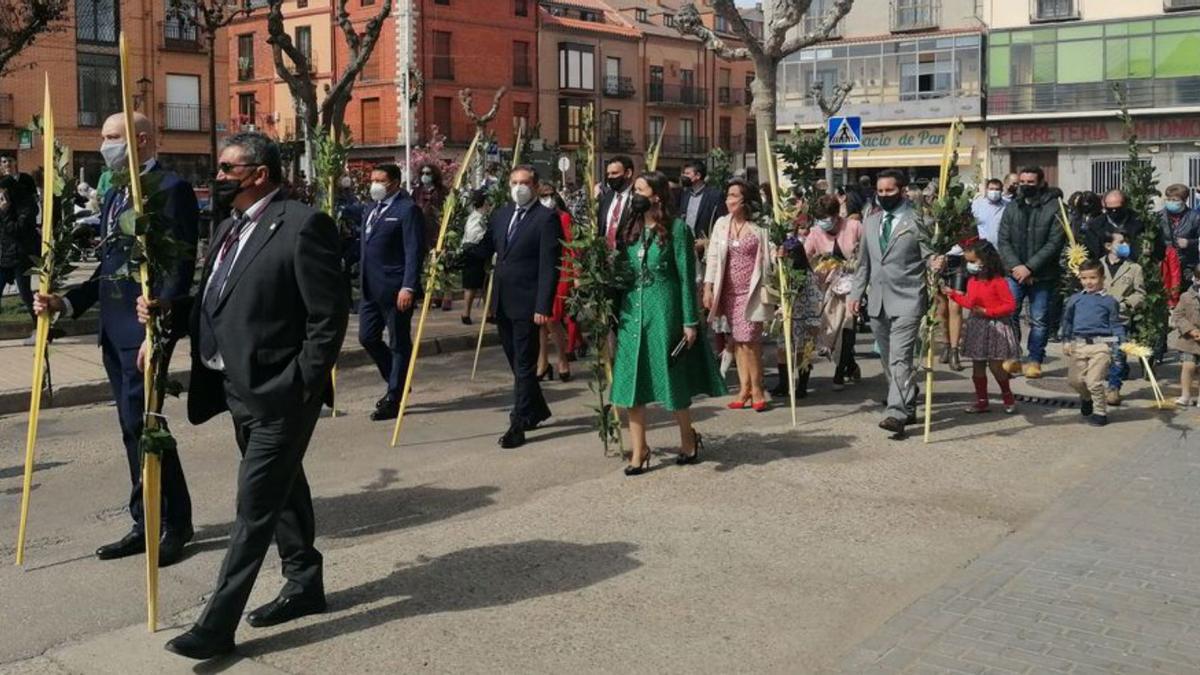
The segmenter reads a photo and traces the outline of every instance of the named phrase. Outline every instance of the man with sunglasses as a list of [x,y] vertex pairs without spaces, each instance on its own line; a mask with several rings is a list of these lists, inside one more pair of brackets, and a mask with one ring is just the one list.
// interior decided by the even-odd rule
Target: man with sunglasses
[[[127,275],[131,249],[131,239],[119,236],[119,219],[133,207],[128,187],[108,190],[101,208],[99,264],[89,279],[63,296],[36,294],[33,310],[40,314],[63,312],[75,319],[94,305],[99,305],[99,342],[120,425],[132,487],[128,501],[133,527],[121,540],[100,547],[95,553],[100,560],[117,559],[145,552],[140,442],[144,419],[144,388],[136,357],[145,337],[144,327],[138,322],[135,302],[141,294],[140,284]],[[159,192],[149,200],[162,205],[155,210],[170,229],[172,238],[184,245],[186,251],[154,290],[154,296],[168,301],[189,295],[194,269],[194,255],[198,234],[199,209],[192,185],[163,167],[156,157],[155,127],[141,113],[134,113],[135,133],[144,185]],[[162,505],[162,530],[160,536],[159,565],[165,567],[181,560],[184,546],[193,536],[191,500],[177,451],[163,452],[161,481]],[[101,129],[102,142],[100,150],[108,168],[117,173],[129,171],[123,114],[117,113],[107,119]]]

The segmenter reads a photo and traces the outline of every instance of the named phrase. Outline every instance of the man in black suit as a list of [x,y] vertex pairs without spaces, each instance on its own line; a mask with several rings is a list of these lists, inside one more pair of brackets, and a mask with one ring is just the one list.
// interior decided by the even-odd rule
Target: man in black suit
[[[94,305],[99,307],[98,341],[110,385],[126,452],[131,485],[128,505],[133,524],[131,530],[118,541],[99,547],[95,553],[100,560],[116,559],[143,553],[145,549],[140,441],[144,422],[144,382],[137,365],[137,354],[146,334],[136,315],[136,300],[141,294],[140,284],[128,276],[132,241],[118,236],[119,219],[133,207],[127,187],[108,190],[101,210],[99,264],[90,278],[62,296],[37,294],[33,309],[39,313],[64,313],[76,319]],[[154,296],[169,301],[190,294],[195,264],[193,255],[198,236],[199,210],[193,187],[178,175],[165,169],[157,159],[154,127],[147,117],[135,112],[134,121],[143,185],[158,190],[152,200],[161,205],[156,209],[171,229],[171,237],[188,248],[165,278],[159,279]],[[177,451],[163,452],[161,477],[162,523],[158,565],[167,566],[181,560],[185,544],[193,537],[191,498]],[[128,156],[123,113],[111,115],[101,127],[101,154],[112,171],[128,171]]]
[[598,234],[605,237],[610,250],[615,248],[617,231],[623,218],[628,211],[632,195],[634,172],[633,160],[627,156],[621,155],[611,159],[606,166],[605,190],[599,201],[597,219]]
[[[366,215],[362,232],[360,266],[362,297],[359,307],[359,340],[378,368],[387,385],[387,393],[377,403],[371,419],[375,421],[393,419],[398,415],[400,398],[412,349],[411,326],[414,303],[420,292],[421,267],[425,250],[423,213],[404,189],[401,170],[396,164],[381,164],[372,171],[370,191],[374,204]],[[390,342],[385,346],[382,337],[386,326]]]
[[[301,463],[324,402],[331,404],[330,376],[344,337],[349,314],[337,227],[330,217],[284,195],[280,190],[282,171],[279,146],[263,134],[248,132],[230,136],[220,154],[213,198],[232,207],[232,215],[217,228],[198,292],[193,298],[159,307],[174,330],[186,320],[192,340],[192,362],[187,405],[189,421],[197,425],[228,409],[242,457],[238,473],[236,516],[215,590],[193,628],[166,644],[168,650],[190,658],[207,659],[232,651],[235,631],[270,542],[274,537],[287,581],[277,599],[249,613],[246,622],[255,627],[274,625],[325,610],[322,557],[314,546],[315,528],[311,494]],[[140,299],[139,318],[146,321],[152,308]]]
[[723,189],[707,185],[707,168],[703,161],[695,160],[685,164],[681,176],[681,185],[682,191],[678,213],[685,218],[689,228],[693,233],[697,254],[703,256],[712,227],[717,219],[727,214]]
[[545,207],[536,200],[538,177],[534,167],[522,165],[514,168],[510,174],[511,203],[493,212],[488,222],[488,234],[469,254],[489,261],[494,253],[497,257],[494,269],[496,303],[494,309],[503,348],[514,375],[514,402],[508,431],[499,439],[500,447],[508,449],[519,447],[525,443],[525,432],[533,429],[550,417],[551,413],[540,388],[536,373],[540,327],[549,321],[559,273],[561,226],[556,211]]

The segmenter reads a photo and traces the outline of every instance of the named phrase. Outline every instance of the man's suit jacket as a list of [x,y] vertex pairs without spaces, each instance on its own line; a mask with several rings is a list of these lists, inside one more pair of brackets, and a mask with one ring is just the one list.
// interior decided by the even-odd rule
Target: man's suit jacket
[[686,220],[691,199],[701,199],[698,215],[692,228],[693,236],[697,239],[707,239],[716,220],[728,213],[725,205],[724,194],[717,187],[707,186],[697,194],[690,189],[683,190],[680,200],[678,216]]
[[424,215],[406,192],[401,191],[384,210],[372,218],[375,206],[366,212],[361,233],[361,252],[360,267],[363,297],[382,305],[394,305],[399,291],[407,287],[419,296],[421,291],[420,282],[423,262],[427,244],[424,240]]
[[[608,229],[608,216],[610,208],[617,194],[626,194],[624,193],[617,193],[610,189],[606,189],[602,194],[598,204],[597,225],[597,232],[599,236],[605,237]],[[632,198],[633,192],[631,188],[627,195],[623,196],[621,215],[618,220],[618,224],[624,221],[629,212],[629,203]]]
[[858,266],[849,300],[860,301],[865,293],[868,297],[868,314],[873,318],[885,313],[888,318],[920,317],[927,307],[926,270],[928,259],[933,255],[927,221],[906,201],[895,210],[891,236],[886,249],[881,248],[880,237],[885,211],[879,210],[871,214],[865,221]]
[[192,362],[188,404],[189,421],[197,425],[227,409],[223,387],[226,378],[254,417],[279,418],[300,408],[301,404],[323,394],[329,404],[329,377],[341,348],[348,321],[348,294],[342,270],[338,231],[331,217],[279,194],[265,209],[237,255],[211,322],[225,367],[224,376],[201,363],[199,343],[203,297],[217,256],[215,252],[234,221],[228,218],[218,227],[214,242],[214,254],[209,257],[196,295],[173,311],[177,321],[188,311],[192,350]]
[[[76,318],[98,302],[100,310],[100,340],[107,336],[119,349],[135,349],[144,341],[145,329],[136,318],[136,300],[141,294],[140,284],[132,279],[115,279],[133,271],[128,269],[131,242],[126,238],[118,237],[116,220],[133,206],[124,189],[111,189],[106,193],[101,212],[101,234],[104,242],[99,253],[100,262],[92,276],[86,282],[66,293]],[[159,180],[157,192],[150,197],[151,208],[162,216],[161,224],[169,228],[174,239],[187,246],[188,251],[165,278],[159,280],[153,294],[155,298],[173,301],[189,295],[195,268],[195,252],[198,236],[199,208],[193,187],[175,173],[165,169],[156,161],[152,169],[142,177],[144,184],[152,180]]]
[[512,202],[493,212],[489,219],[487,235],[470,254],[488,261],[496,254],[494,270],[496,282],[496,315],[510,319],[532,321],[535,313],[549,316],[552,312],[561,261],[561,223],[557,210],[546,208],[535,200],[509,242],[508,229],[516,208]]

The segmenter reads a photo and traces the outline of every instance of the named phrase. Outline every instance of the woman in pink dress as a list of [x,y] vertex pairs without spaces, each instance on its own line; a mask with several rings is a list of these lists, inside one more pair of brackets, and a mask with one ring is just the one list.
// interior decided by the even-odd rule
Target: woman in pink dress
[[772,255],[767,230],[754,222],[762,206],[758,189],[750,183],[735,178],[726,187],[726,206],[729,214],[717,220],[710,235],[705,276],[704,305],[710,310],[709,319],[715,330],[733,344],[739,379],[739,391],[736,399],[727,406],[732,409],[750,407],[759,412],[766,410],[768,405],[763,386],[762,357],[763,322],[773,314],[773,308],[764,301],[764,291],[770,279]]

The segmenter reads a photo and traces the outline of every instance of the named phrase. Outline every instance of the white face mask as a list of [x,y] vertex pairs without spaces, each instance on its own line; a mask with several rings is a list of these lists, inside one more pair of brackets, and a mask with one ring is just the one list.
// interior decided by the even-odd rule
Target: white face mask
[[523,207],[527,206],[534,198],[533,192],[529,185],[522,184],[511,185],[510,191],[512,199],[518,206]]
[[104,140],[101,146],[100,151],[108,168],[115,171],[124,168],[127,163],[127,145],[124,141]]
[[553,197],[548,196],[540,198],[539,202],[545,207],[549,209],[556,209],[556,203]]
[[426,186],[431,186],[434,182],[432,174],[422,174],[420,177],[421,183]]
[[386,185],[384,183],[376,182],[372,182],[369,189],[369,194],[372,200],[377,202],[382,201],[385,199],[388,193]]
[[987,199],[994,203],[1001,201],[1002,196],[1002,192],[999,190],[988,190],[986,193]]

